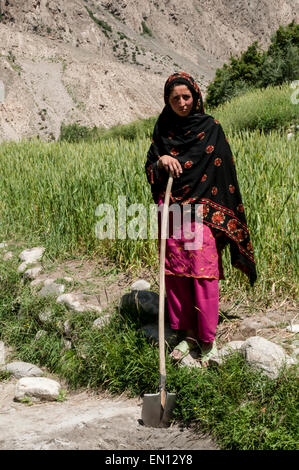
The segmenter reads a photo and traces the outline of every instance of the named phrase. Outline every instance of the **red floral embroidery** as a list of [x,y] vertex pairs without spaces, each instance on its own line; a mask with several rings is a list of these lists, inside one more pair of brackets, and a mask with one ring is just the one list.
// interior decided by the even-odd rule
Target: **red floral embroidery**
[[235,191],[235,186],[234,186],[230,184],[229,187],[229,191],[232,195]]
[[236,235],[239,242],[240,242],[244,241],[245,237],[245,234],[243,230],[242,229],[238,229],[236,232]]
[[237,207],[237,209],[238,211],[243,213],[244,212],[244,208],[243,204],[239,204]]
[[214,161],[214,165],[219,167],[221,165],[222,161],[222,159],[220,158],[216,158]]
[[236,233],[237,228],[237,224],[235,220],[234,219],[230,219],[227,224],[228,230],[234,233],[235,231]]
[[234,155],[233,157],[232,155],[232,162],[234,166],[235,164]]
[[210,145],[206,147],[206,153],[210,154],[211,153],[214,151],[214,146]]
[[175,157],[176,156],[180,153],[174,148],[172,150],[171,148],[170,154]]
[[204,174],[201,179],[201,183],[202,182],[206,181],[207,177],[207,176],[208,175]]
[[203,140],[205,137],[205,132],[202,132],[198,134],[197,137],[198,138],[201,140]]
[[217,124],[219,124],[219,121],[216,119],[214,119],[214,122]]
[[193,163],[192,161],[187,161],[186,163],[185,161],[184,168],[187,169],[188,169],[192,167]]
[[191,133],[191,130],[189,130],[183,135],[186,136]]
[[188,204],[197,200],[197,197],[193,197],[189,198],[182,202],[182,205],[184,205]]
[[216,224],[220,225],[224,223],[225,217],[223,213],[219,211],[215,212],[212,216],[212,222]]
[[250,240],[247,244],[247,250],[251,252],[252,254],[253,250],[253,247],[251,242]]
[[209,206],[206,204],[204,204],[198,207],[197,212],[197,214],[200,218],[201,214],[201,206],[202,206],[202,214],[204,218],[207,217],[207,216],[209,212]]
[[211,194],[215,196],[218,192],[218,190],[216,186],[212,187],[211,193],[213,193]]

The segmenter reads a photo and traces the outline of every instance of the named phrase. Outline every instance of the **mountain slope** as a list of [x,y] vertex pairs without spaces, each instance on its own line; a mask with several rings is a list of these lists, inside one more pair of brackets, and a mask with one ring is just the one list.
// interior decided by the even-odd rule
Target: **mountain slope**
[[162,92],[164,82],[168,75],[176,70],[186,70],[195,76],[204,92],[219,66],[228,60],[230,53],[236,54],[245,49],[255,40],[266,46],[279,25],[298,20],[298,0],[186,0],[182,2],[178,0],[70,0],[63,2],[56,0],[0,0],[0,80],[4,85],[4,98],[0,108],[0,140],[16,139],[38,135],[44,140],[58,138],[61,122],[78,122],[85,125],[108,126],[119,123],[123,123],[158,113],[163,105]]

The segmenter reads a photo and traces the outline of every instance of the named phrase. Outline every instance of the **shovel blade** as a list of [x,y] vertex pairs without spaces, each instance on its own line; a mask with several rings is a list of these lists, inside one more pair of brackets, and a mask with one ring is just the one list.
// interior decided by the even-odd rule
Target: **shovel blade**
[[161,393],[155,394],[146,394],[144,395],[142,411],[142,421],[145,426],[154,427],[168,427],[170,421],[172,417],[172,413],[175,406],[176,400],[176,395],[173,393],[166,393],[166,398],[164,410],[161,405]]

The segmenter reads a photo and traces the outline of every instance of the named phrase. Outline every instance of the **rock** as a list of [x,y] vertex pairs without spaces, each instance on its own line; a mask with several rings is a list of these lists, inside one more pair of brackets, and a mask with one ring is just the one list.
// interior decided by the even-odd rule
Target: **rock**
[[42,297],[51,296],[57,296],[61,295],[64,291],[65,290],[65,286],[62,284],[57,284],[54,282],[52,282],[48,284],[45,284],[43,288],[38,292],[38,295]]
[[25,250],[20,253],[19,258],[26,263],[29,264],[35,263],[41,259],[45,250],[45,248],[41,247],[36,247],[34,248]]
[[35,336],[35,339],[38,340],[42,337],[45,336],[47,336],[47,331],[43,330],[38,330]]
[[193,352],[191,352],[180,361],[179,362],[179,367],[188,367],[192,368],[193,367],[199,368],[203,367],[201,365],[200,359],[199,361],[200,355],[198,354],[199,355],[194,355]]
[[47,310],[46,311],[40,312],[38,316],[40,321],[43,323],[47,323],[51,322],[52,318],[53,315],[51,311]]
[[[119,307],[120,311],[124,313],[129,314],[131,318],[140,318],[143,324],[145,324],[157,321],[158,317],[159,309],[159,295],[155,292],[144,290],[135,290],[128,294],[123,295],[120,301]],[[168,311],[167,302],[165,298],[165,317],[167,323],[168,321]]]
[[70,321],[68,320],[67,319],[64,323],[64,334],[69,337],[70,337],[72,333],[71,324],[70,326]]
[[282,347],[259,336],[255,336],[247,339],[243,344],[241,348],[241,351],[245,359],[252,367],[260,369],[269,377],[274,379],[278,376],[281,368],[286,365],[294,364],[294,359],[287,355]]
[[13,257],[13,253],[10,251],[9,251],[4,254],[2,259],[5,261],[11,260],[10,259]]
[[141,279],[136,281],[131,285],[131,290],[148,290],[150,287],[150,283],[145,280]]
[[299,324],[294,324],[296,325],[291,325],[286,328],[289,331],[294,333],[298,333],[299,331]]
[[26,262],[24,262],[20,264],[17,270],[20,273],[24,273],[26,270],[28,266],[28,263]]
[[58,398],[61,387],[59,383],[53,380],[48,378],[36,377],[24,377],[19,380],[16,385],[15,391],[15,395],[14,399],[17,401],[21,401],[25,398],[30,398],[33,402],[44,401],[53,401]]
[[241,352],[241,351],[244,341],[239,341],[235,340],[237,341],[232,341],[228,343],[213,356],[209,359],[209,365],[216,365],[220,366],[223,362],[223,359],[227,356],[232,354],[237,351]]
[[110,315],[106,314],[96,319],[93,323],[93,327],[96,328],[100,329],[102,328],[109,323],[110,319]]
[[0,341],[0,365],[4,364],[5,362],[5,347],[4,342]]
[[74,294],[66,293],[68,294],[63,294],[58,297],[57,299],[57,303],[61,303],[65,304],[68,308],[76,312],[82,312],[90,310],[95,310],[93,311],[101,312],[102,310],[100,306],[87,302],[84,301],[83,297],[79,294]]
[[6,248],[8,245],[7,243],[3,242],[1,242],[0,245],[0,249]]
[[36,279],[38,275],[39,275],[42,270],[42,266],[38,265],[39,266],[36,266],[26,270],[24,273],[24,277],[28,278],[28,279],[32,280]]
[[5,370],[9,371],[13,376],[17,378],[28,377],[39,377],[43,375],[44,374],[42,370],[36,366],[32,364],[24,362],[18,361],[14,362],[11,362],[5,366]]
[[[141,329],[147,338],[154,341],[158,342],[159,335],[158,332],[158,325],[159,324],[155,323],[154,324],[150,324],[144,325]],[[177,343],[177,334],[176,330],[172,330],[168,325],[165,325],[165,341],[172,347],[176,345]]]

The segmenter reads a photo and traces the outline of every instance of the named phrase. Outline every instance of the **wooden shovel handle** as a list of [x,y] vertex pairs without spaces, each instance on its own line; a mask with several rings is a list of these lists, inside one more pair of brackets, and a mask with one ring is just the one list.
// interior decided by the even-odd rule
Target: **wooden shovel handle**
[[161,231],[160,254],[160,281],[159,304],[159,352],[160,374],[160,381],[161,403],[162,407],[164,408],[166,396],[166,392],[165,388],[166,382],[165,351],[165,344],[164,319],[165,297],[165,262],[166,240],[167,231],[168,213],[169,201],[170,197],[170,193],[173,181],[173,178],[170,174],[168,181],[165,196],[163,207],[162,216]]

